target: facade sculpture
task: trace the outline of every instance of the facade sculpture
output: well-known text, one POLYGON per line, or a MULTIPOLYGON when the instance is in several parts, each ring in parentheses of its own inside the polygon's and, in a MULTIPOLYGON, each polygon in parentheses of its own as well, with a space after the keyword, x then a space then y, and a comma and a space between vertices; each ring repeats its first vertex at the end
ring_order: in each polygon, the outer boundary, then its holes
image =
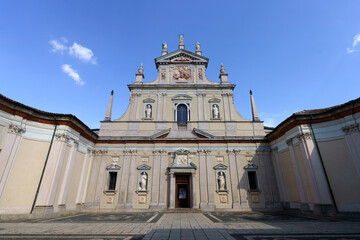
POLYGON ((136 211, 152 209, 156 211, 183 207, 211 211, 218 209, 230 209, 234 211, 250 211, 254 209, 280 210, 286 208, 292 208, 320 213, 343 212, 360 212, 360 194, 353 189, 360 189, 360 178, 358 174, 360 167, 360 98, 332 108, 295 113, 275 128, 265 127, 259 118, 252 92, 249 98, 253 119, 246 119, 236 110, 233 99, 234 84, 230 81, 222 63, 220 70, 219 81, 210 81, 206 73, 209 59, 203 56, 198 42, 194 53, 185 49, 184 38, 180 35, 178 50, 167 53, 167 44, 163 44, 161 55, 154 61, 159 74, 153 82, 143 82, 144 72, 142 63, 133 83, 128 85, 130 96, 129 107, 119 119, 112 119, 113 93, 111 95, 105 118, 98 129, 92 130, 73 115, 48 113, 24 105, 0 95, 0 216, 11 214, 50 214, 68 211, 136 211), (343 175, 352 180, 344 182, 343 175))

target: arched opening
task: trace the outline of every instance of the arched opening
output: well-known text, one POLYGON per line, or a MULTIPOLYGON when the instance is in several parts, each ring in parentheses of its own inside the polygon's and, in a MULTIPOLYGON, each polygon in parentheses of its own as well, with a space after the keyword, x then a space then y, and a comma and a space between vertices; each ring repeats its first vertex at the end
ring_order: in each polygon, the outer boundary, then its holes
POLYGON ((187 122, 187 106, 184 104, 179 104, 177 108, 177 123, 180 124, 186 124, 187 122))

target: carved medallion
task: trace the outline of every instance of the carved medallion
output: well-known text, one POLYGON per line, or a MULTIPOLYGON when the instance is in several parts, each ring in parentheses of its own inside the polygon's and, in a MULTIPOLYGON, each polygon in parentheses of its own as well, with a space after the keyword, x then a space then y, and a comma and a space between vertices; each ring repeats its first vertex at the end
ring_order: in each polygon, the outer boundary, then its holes
POLYGON ((190 80, 191 78, 191 70, 186 67, 182 66, 180 66, 176 67, 173 71, 173 80, 190 80))

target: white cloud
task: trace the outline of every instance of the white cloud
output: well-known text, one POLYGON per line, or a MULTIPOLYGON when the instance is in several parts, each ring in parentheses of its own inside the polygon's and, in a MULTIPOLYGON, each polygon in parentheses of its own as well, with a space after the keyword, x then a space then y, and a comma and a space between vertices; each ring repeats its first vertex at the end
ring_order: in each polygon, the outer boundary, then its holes
POLYGON ((355 49, 359 44, 360 46, 359 42, 360 44, 360 33, 356 35, 353 37, 353 42, 352 46, 353 44, 352 48, 347 48, 347 50, 346 50, 348 54, 351 53, 355 52, 357 50, 355 49))
POLYGON ((92 51, 92 50, 74 42, 72 46, 70 47, 69 48, 69 53, 70 55, 79 59, 85 62, 91 62, 92 64, 96 64, 96 59, 92 51))
MULTIPOLYGON (((67 48, 64 44, 57 40, 53 40, 49 41, 49 43, 52 47, 52 52, 57 52, 62 53, 66 51, 67 49, 67 48)), ((64 42, 63 38, 62 41, 64 42)))
POLYGON ((61 67, 62 71, 68 74, 68 76, 70 76, 76 83, 80 85, 84 85, 85 84, 84 80, 83 82, 79 75, 75 70, 71 68, 71 65, 65 64, 64 63, 61 67))

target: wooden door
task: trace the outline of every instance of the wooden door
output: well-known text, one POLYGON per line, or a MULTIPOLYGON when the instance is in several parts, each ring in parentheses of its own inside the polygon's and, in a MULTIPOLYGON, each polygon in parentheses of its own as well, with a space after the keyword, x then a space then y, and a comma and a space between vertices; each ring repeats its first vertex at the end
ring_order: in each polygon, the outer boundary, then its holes
POLYGON ((176 199, 175 203, 175 207, 180 208, 189 208, 190 206, 190 188, 189 175, 176 175, 176 194, 175 199, 176 199))

